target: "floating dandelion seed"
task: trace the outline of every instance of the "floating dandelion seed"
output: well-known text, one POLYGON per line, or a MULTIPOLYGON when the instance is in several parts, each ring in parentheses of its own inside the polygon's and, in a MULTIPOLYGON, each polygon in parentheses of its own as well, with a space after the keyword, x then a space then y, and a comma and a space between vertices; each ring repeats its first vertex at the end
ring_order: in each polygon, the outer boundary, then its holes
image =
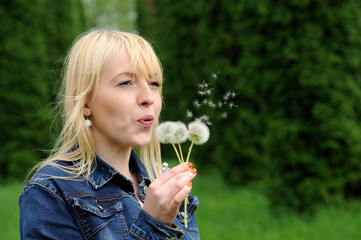
POLYGON ((230 92, 226 92, 223 97, 225 101, 228 101, 230 96, 230 92))
POLYGON ((206 92, 200 90, 199 92, 198 90, 198 94, 201 96, 205 96, 206 94, 206 92))
POLYGON ((193 113, 191 111, 187 109, 186 114, 187 118, 192 118, 193 117, 193 113))
POLYGON ((201 107, 201 105, 198 100, 195 100, 193 103, 193 105, 197 108, 201 107))
POLYGON ((228 113, 227 112, 223 112, 225 113, 222 113, 219 117, 223 119, 226 119, 228 117, 228 113))
POLYGON ((200 121, 208 125, 212 125, 212 124, 209 117, 207 115, 203 115, 200 117, 195 119, 195 121, 200 121))
POLYGON ((209 86, 209 84, 204 81, 199 85, 199 88, 203 89, 207 89, 209 86))
POLYGON ((208 128, 206 124, 200 121, 194 121, 188 124, 188 139, 193 143, 197 145, 201 145, 208 141, 210 134, 209 128, 208 128))
POLYGON ((212 78, 217 79, 218 79, 218 77, 216 73, 212 73, 211 77, 212 75, 212 78))
POLYGON ((208 101, 208 106, 213 109, 217 108, 216 107, 216 106, 212 101, 208 101))

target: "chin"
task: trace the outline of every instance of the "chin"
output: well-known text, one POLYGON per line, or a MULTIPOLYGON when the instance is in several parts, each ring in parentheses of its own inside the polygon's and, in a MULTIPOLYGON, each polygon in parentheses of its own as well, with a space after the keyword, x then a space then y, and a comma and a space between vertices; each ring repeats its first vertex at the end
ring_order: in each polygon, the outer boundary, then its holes
POLYGON ((142 139, 136 142, 133 146, 134 147, 142 147, 146 146, 151 142, 151 138, 147 139, 142 139))

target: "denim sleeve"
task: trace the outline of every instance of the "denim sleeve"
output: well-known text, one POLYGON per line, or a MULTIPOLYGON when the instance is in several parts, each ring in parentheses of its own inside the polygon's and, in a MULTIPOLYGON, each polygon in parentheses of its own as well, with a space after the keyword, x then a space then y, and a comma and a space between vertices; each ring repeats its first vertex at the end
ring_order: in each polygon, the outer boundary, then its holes
POLYGON ((137 239, 142 240, 147 239, 151 240, 170 239, 179 239, 183 237, 183 233, 178 226, 174 225, 171 226, 165 225, 161 223, 146 212, 143 209, 138 216, 137 221, 133 223, 130 229, 130 235, 131 239, 137 239))
POLYGON ((32 185, 25 189, 21 195, 19 200, 20 212, 20 231, 21 239, 31 240, 40 239, 83 239, 83 238, 73 218, 65 204, 61 200, 52 190, 39 185, 32 185))

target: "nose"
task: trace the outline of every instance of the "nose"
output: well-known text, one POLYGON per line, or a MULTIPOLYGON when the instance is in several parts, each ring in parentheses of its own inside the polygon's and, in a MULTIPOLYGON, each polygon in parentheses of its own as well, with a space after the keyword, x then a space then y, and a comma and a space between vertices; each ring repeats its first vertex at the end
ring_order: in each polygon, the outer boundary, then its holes
POLYGON ((153 92, 151 88, 147 82, 143 82, 143 83, 139 85, 139 90, 138 95, 137 102, 139 106, 149 106, 153 104, 155 100, 155 97, 153 92))

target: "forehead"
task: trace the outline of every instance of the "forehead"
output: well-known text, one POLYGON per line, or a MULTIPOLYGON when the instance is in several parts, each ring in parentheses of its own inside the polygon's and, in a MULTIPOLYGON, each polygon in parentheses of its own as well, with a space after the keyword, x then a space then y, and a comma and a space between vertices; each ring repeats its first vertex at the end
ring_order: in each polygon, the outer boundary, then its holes
POLYGON ((153 77, 157 76, 161 82, 162 75, 161 68, 157 58, 156 59, 154 52, 150 52, 144 49, 136 49, 136 51, 133 49, 128 49, 123 46, 123 47, 117 50, 113 51, 108 59, 103 66, 102 73, 109 71, 114 73, 123 71, 124 72, 134 73, 134 74, 153 77))

